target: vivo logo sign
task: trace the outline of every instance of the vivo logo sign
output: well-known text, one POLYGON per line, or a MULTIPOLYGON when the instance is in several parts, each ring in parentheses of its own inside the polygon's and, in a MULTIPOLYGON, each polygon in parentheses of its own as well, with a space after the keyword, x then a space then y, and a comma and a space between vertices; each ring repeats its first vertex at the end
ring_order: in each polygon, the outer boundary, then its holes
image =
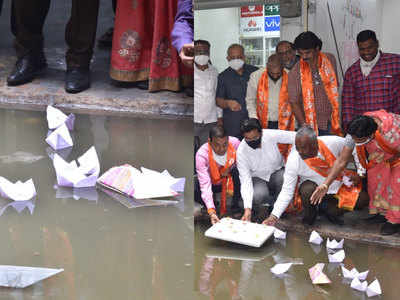
POLYGON ((280 16, 266 16, 265 19, 265 30, 266 32, 275 31, 280 31, 280 16))

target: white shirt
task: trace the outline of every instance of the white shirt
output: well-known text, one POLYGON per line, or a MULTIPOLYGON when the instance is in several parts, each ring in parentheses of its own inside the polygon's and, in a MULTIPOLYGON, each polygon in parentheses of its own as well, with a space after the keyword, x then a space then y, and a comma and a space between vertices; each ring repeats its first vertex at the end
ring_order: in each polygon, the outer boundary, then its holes
MULTIPOLYGON (((310 168, 302 159, 296 149, 293 149, 290 153, 285 168, 284 179, 282 189, 274 205, 272 213, 275 216, 279 218, 293 198, 298 176, 300 180, 300 184, 307 180, 314 182, 318 185, 322 184, 326 178, 310 168)), ((317 138, 322 140, 336 158, 339 156, 346 142, 344 138, 336 136, 323 136, 317 138)), ((336 194, 341 186, 343 182, 335 180, 330 186, 327 193, 330 194, 336 194)), ((318 157, 325 159, 319 152, 318 157)))
POLYGON ((277 145, 279 143, 294 144, 296 132, 292 131, 275 130, 269 129, 264 129, 262 134, 261 147, 256 149, 251 148, 243 138, 237 150, 237 168, 238 168, 241 185, 241 194, 245 208, 252 208, 253 188, 252 177, 258 177, 268 182, 272 173, 284 166, 284 161, 277 145))
POLYGON ((368 76, 371 71, 378 61, 380 57, 380 52, 379 50, 377 54, 375 57, 372 61, 368 61, 370 62, 363 60, 360 56, 360 66, 362 74, 366 77, 368 76))
POLYGON ((199 69, 195 64, 194 67, 194 83, 195 81, 194 90, 194 123, 202 123, 206 124, 216 122, 218 117, 222 117, 222 109, 216 106, 216 93, 218 76, 218 72, 216 68, 209 64, 207 69, 203 71, 199 69))
MULTIPOLYGON (((257 118, 257 96, 258 84, 261 77, 265 70, 264 68, 251 73, 247 88, 246 97, 246 105, 248 112, 250 118, 257 118)), ((282 81, 282 76, 279 80, 275 81, 268 77, 268 121, 278 121, 279 111, 279 98, 282 81)))

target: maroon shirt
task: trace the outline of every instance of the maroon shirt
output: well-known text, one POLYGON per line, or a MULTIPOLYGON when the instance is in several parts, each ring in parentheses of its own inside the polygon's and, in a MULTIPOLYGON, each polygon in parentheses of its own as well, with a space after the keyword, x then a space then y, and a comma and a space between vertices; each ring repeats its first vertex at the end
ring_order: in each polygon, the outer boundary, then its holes
POLYGON ((358 60, 346 71, 344 81, 342 96, 342 121, 345 128, 352 119, 357 115, 361 115, 366 112, 384 109, 389 112, 400 114, 400 55, 388 53, 381 53, 381 56, 367 77, 362 74, 360 64, 360 60, 358 60))
MULTIPOLYGON (((319 73, 312 73, 313 83, 313 87, 315 103, 315 107, 317 123, 319 129, 326 130, 328 129, 328 122, 331 118, 332 110, 331 104, 327 95, 319 73)), ((300 61, 296 63, 296 64, 288 74, 288 87, 289 101, 292 103, 299 103, 303 107, 303 100, 301 83, 300 74, 300 61)), ((327 57, 331 63, 334 69, 337 79, 337 72, 336 59, 332 54, 328 53, 324 53, 327 57)))

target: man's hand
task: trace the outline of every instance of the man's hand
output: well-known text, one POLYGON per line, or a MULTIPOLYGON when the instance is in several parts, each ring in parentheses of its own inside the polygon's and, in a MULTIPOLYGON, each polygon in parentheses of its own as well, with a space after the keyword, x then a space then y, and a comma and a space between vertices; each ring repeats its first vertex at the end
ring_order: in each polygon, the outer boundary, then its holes
POLYGON ((191 44, 184 44, 179 54, 180 57, 183 63, 186 67, 193 68, 194 56, 194 43, 189 43, 191 44))
POLYGON ((226 100, 228 108, 232 111, 239 111, 241 110, 241 106, 240 103, 239 103, 235 100, 226 100))
POLYGON ((326 194, 328 190, 328 186, 326 184, 322 184, 318 186, 313 193, 310 198, 310 202, 312 205, 316 205, 321 203, 322 201, 322 199, 326 194))
POLYGON ((263 221, 262 224, 271 226, 275 226, 276 222, 277 224, 278 218, 272 214, 270 214, 270 216, 263 221))
POLYGON ((220 221, 216 213, 212 213, 211 215, 210 213, 210 218, 212 225, 213 225, 218 222, 220 221))
POLYGON ((244 211, 244 213, 241 219, 243 221, 249 221, 250 223, 251 219, 251 209, 249 208, 245 208, 244 211))

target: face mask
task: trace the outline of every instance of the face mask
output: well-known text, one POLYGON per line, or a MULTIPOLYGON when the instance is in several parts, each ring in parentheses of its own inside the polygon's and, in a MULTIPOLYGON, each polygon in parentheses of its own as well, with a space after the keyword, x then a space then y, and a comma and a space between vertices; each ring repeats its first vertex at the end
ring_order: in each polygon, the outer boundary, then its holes
POLYGON ((365 141, 361 143, 355 143, 356 146, 360 146, 368 143, 372 140, 372 137, 369 138, 365 141))
POLYGON ((242 68, 244 64, 244 61, 241 59, 233 59, 229 61, 229 66, 233 69, 237 71, 238 70, 242 68))
POLYGON ((248 146, 254 149, 257 149, 261 143, 261 137, 256 140, 248 141, 245 142, 249 145, 248 146))
POLYGON ((194 57, 194 59, 195 63, 201 66, 207 65, 209 61, 209 56, 205 55, 198 55, 194 57))

